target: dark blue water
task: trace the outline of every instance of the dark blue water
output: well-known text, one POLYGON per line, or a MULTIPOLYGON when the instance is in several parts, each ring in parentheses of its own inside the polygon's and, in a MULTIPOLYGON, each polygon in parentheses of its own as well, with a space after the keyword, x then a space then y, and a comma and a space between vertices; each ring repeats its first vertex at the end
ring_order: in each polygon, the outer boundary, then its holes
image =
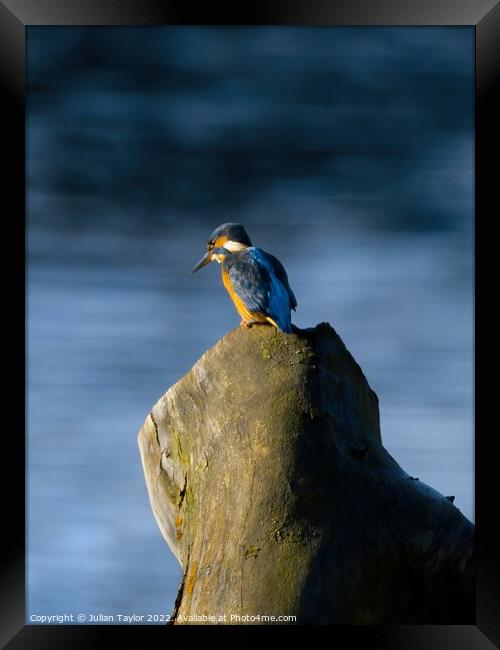
POLYGON ((214 265, 191 277, 188 271, 200 257, 211 229, 225 220, 244 222, 255 244, 277 255, 286 267, 299 304, 294 322, 302 328, 327 320, 335 327, 379 396, 383 443, 405 470, 455 500, 462 512, 473 521, 473 254, 473 32, 468 29, 68 29, 30 28, 28 35, 29 84, 28 145, 28 614, 155 614, 171 612, 181 571, 158 531, 148 501, 135 437, 152 405, 214 343, 239 321, 214 265))

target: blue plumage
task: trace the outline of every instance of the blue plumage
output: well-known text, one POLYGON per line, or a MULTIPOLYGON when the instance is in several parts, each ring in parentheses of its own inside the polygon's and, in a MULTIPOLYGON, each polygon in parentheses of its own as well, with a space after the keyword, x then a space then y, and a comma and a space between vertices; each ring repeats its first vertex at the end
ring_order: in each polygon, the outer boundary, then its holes
POLYGON ((258 248, 252 246, 227 256, 224 261, 224 268, 228 273, 233 289, 245 304, 249 310, 268 316, 273 319, 282 331, 286 333, 291 333, 291 309, 295 309, 297 302, 288 282, 286 271, 278 260, 273 256, 258 248))

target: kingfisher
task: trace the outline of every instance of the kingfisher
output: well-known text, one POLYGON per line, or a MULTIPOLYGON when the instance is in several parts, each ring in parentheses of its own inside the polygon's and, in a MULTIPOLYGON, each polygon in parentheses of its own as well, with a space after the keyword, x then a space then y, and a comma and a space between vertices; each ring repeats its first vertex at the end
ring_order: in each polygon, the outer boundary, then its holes
POLYGON ((267 323, 288 334, 292 333, 291 310, 296 310, 297 302, 295 296, 290 286, 285 268, 276 257, 253 245, 244 227, 236 223, 226 223, 217 227, 210 236, 207 243, 207 252, 194 267, 190 273, 194 273, 212 261, 217 261, 221 266, 222 281, 242 319, 241 325, 248 327, 260 323, 267 323))

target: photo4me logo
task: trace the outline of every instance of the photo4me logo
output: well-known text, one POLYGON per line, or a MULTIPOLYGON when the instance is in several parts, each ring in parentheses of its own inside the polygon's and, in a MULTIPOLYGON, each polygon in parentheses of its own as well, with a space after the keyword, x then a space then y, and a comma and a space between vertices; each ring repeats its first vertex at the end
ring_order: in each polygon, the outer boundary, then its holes
POLYGON ((280 622, 296 622, 296 615, 268 615, 260 614, 252 615, 248 614, 244 615, 236 614, 222 614, 216 615, 212 614, 190 615, 185 615, 179 614, 176 618, 176 622, 181 623, 257 623, 280 622))

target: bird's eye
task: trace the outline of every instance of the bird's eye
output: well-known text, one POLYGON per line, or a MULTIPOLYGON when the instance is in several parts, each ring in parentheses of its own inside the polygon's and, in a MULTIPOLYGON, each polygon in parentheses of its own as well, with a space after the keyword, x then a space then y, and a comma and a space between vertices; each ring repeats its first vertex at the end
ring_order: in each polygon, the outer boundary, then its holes
POLYGON ((210 242, 208 242, 207 247, 208 250, 212 250, 214 247, 214 242, 212 241, 210 242))

